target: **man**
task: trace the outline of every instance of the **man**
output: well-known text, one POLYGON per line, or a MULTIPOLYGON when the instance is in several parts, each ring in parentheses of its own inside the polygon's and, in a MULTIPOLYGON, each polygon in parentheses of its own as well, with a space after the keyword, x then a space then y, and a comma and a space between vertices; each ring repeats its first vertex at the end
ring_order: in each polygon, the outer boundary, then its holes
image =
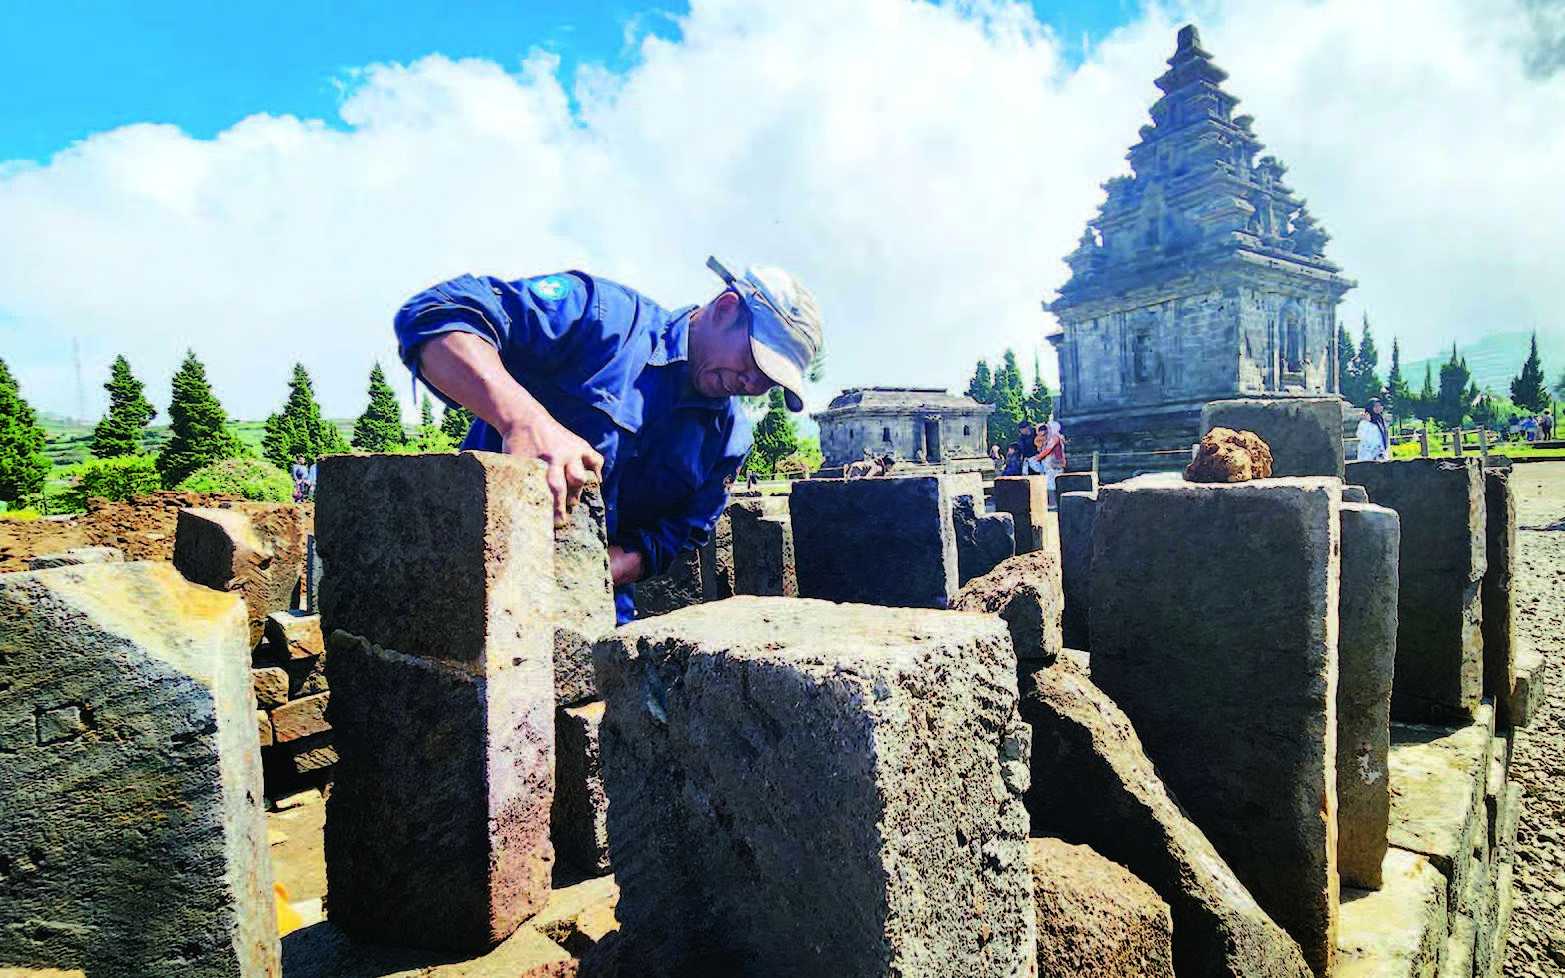
POLYGON ((512 281, 466 275, 433 287, 411 298, 396 315, 395 329, 403 362, 447 403, 469 408, 477 417, 461 447, 504 452, 545 461, 557 522, 563 522, 588 482, 600 481, 607 511, 610 562, 620 623, 634 619, 634 581, 665 572, 681 551, 703 545, 727 502, 727 486, 751 447, 751 432, 735 398, 783 387, 788 409, 802 412, 804 374, 821 345, 821 319, 812 295, 788 273, 773 267, 750 267, 741 278, 710 257, 707 264, 726 283, 723 291, 704 305, 669 312, 628 287, 578 271, 512 281))

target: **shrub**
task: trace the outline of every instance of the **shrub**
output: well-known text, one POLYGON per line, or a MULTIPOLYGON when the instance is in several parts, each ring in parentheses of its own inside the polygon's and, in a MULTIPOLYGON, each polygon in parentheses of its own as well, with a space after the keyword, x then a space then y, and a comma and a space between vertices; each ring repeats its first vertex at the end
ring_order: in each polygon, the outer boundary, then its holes
POLYGON ((182 491, 236 495, 253 501, 289 502, 293 497, 293 482, 287 473, 266 461, 254 458, 222 459, 202 467, 179 483, 175 488, 182 491))
POLYGON ((84 508, 87 498, 99 498, 122 501, 161 490, 161 480, 156 465, 155 455, 124 455, 109 458, 91 459, 81 464, 67 501, 73 507, 84 508))

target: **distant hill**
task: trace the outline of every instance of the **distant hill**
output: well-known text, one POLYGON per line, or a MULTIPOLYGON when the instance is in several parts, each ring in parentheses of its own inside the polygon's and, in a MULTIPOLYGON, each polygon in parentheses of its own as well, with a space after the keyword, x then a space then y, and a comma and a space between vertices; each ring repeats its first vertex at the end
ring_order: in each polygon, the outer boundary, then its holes
MULTIPOLYGON (((93 425, 45 413, 40 413, 40 423, 45 430, 47 438, 45 451, 55 465, 68 465, 84 461, 89 454, 93 425)), ((228 427, 242 442, 259 456, 264 432, 264 421, 231 421, 228 427)), ((148 451, 156 452, 169 439, 168 425, 156 425, 148 429, 146 442, 148 451)), ((343 434, 345 439, 351 439, 354 419, 329 419, 343 434)))
MULTIPOLYGON (((1471 344, 1457 346, 1458 354, 1465 358, 1478 389, 1508 396, 1511 381, 1519 372, 1529 352, 1532 333, 1524 331, 1493 334, 1471 344)), ((1546 379, 1551 389, 1565 369, 1565 333, 1538 333, 1539 352, 1546 379)), ((1416 392, 1421 388, 1426 364, 1430 367, 1434 384, 1438 387, 1440 366, 1450 359, 1448 347, 1445 352, 1433 357, 1403 363, 1403 374, 1410 387, 1416 392)), ((1380 350, 1381 361, 1379 371, 1383 377, 1389 369, 1389 349, 1380 350)))

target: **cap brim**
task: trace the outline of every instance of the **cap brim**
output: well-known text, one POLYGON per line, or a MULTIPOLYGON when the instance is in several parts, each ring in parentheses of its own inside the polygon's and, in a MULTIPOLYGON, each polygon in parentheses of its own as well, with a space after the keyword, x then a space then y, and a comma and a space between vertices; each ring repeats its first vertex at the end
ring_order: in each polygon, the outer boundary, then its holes
POLYGON ((789 360, 752 336, 750 340, 754 359, 762 372, 775 383, 783 388, 788 409, 794 413, 801 413, 804 409, 802 394, 804 387, 804 379, 800 370, 789 360))

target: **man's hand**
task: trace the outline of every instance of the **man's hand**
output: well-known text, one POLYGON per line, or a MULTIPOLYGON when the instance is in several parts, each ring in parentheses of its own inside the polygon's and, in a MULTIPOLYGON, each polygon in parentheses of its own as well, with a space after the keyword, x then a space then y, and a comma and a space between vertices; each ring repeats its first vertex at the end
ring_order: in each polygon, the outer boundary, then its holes
POLYGON ((542 460, 547 466, 546 480, 553 496, 555 524, 560 527, 566 523, 569 512, 575 508, 585 485, 602 480, 603 457, 584 440, 540 410, 537 416, 500 433, 504 440, 503 450, 508 454, 542 460))

